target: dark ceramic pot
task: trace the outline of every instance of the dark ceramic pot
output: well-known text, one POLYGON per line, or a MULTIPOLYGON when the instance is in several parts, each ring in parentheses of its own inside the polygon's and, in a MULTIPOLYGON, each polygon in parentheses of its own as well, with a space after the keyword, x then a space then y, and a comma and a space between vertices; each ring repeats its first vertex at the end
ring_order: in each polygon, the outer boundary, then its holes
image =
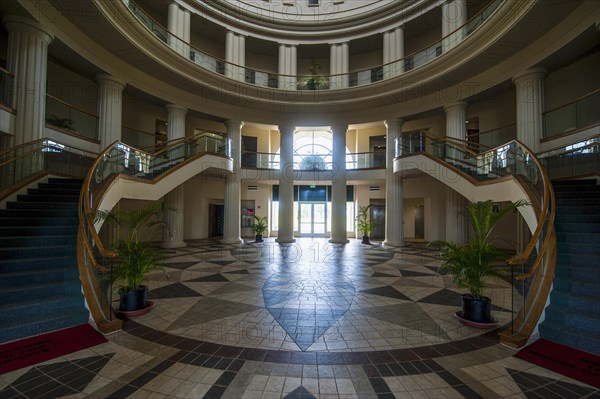
POLYGON ((471 294, 463 294, 462 297, 462 318, 479 323, 490 323, 494 320, 491 317, 491 299, 487 297, 482 297, 478 300, 474 299, 471 294))

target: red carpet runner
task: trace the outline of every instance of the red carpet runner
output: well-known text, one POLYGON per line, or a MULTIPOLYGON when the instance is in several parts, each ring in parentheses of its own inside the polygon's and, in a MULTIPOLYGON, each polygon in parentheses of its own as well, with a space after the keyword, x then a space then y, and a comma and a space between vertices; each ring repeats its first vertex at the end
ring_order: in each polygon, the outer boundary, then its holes
POLYGON ((531 345, 518 352, 515 356, 521 359, 550 370, 598 388, 600 388, 600 357, 587 352, 582 351, 549 341, 540 339, 531 345))
POLYGON ((87 324, 81 325, 36 336, 0 345, 0 374, 2 374, 84 349, 107 342, 103 335, 87 324))

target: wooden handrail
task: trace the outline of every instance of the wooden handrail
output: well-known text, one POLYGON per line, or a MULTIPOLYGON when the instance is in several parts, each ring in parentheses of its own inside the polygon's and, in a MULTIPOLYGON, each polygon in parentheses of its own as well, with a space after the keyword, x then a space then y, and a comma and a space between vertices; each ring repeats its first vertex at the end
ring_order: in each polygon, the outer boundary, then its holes
POLYGON ((1 67, 0 68, 0 73, 3 73, 14 78, 16 76, 13 73, 1 67))
POLYGON ((575 103, 583 99, 591 96, 600 92, 600 88, 599 88, 581 96, 569 102, 543 112, 543 115, 560 109, 575 103))
POLYGON ((98 116, 87 111, 81 109, 63 100, 53 96, 49 94, 46 94, 46 97, 50 98, 63 104, 64 105, 77 111, 93 117, 98 119, 98 116))
POLYGON ((471 134, 467 134, 467 137, 472 136, 480 136, 486 134, 488 134, 492 132, 502 130, 511 127, 516 127, 516 123, 512 123, 510 124, 495 128, 486 130, 487 131, 482 131, 475 133, 471 134))

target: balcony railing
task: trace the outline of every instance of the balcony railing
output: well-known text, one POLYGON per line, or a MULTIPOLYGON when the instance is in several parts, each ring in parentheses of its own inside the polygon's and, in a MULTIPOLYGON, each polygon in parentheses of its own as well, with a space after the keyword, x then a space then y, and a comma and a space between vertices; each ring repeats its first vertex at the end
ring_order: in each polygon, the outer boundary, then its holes
POLYGON ((267 71, 263 71, 234 64, 207 53, 184 41, 171 33, 163 26, 150 16, 132 0, 121 0, 138 21, 142 24, 160 40, 176 52, 205 69, 228 77, 235 80, 255 85, 286 90, 337 90, 350 87, 366 85, 383 80, 389 79, 425 65, 461 43, 494 14, 497 9, 503 4, 505 0, 491 0, 487 6, 479 13, 471 18, 465 25, 429 46, 417 52, 390 63, 344 74, 290 75, 283 75, 267 71))
MULTIPOLYGON (((366 152, 364 153, 350 153, 346 154, 346 170, 372 169, 385 168, 386 162, 386 156, 385 152, 366 152)), ((322 171, 333 170, 332 154, 294 154, 293 170, 302 171, 322 171)), ((276 170, 280 170, 279 154, 273 153, 269 153, 251 152, 247 151, 242 154, 242 167, 250 168, 276 170)))
POLYGON ((155 145, 156 140, 156 136, 155 134, 136 129, 123 125, 121 132, 121 141, 132 147, 136 148, 145 149, 151 146, 155 145))
POLYGON ((5 193, 12 188, 21 186, 48 174, 72 177, 84 177, 97 154, 50 139, 44 138, 12 148, 0 153, 0 192, 5 193))
POLYGON ((13 109, 15 108, 15 78, 13 74, 6 70, 0 67, 0 104, 8 108, 13 109))
POLYGON ((45 121, 49 124, 64 131, 71 132, 93 139, 98 139, 98 117, 95 115, 77 108, 77 107, 50 95, 46 95, 46 100, 45 121))
POLYGON ((600 121, 600 88, 570 103, 548 111, 544 113, 544 125, 545 123, 544 135, 546 138, 555 136, 596 124, 600 121))
POLYGON ((600 174, 600 136, 596 136, 586 140, 539 154, 537 154, 551 179, 561 179, 595 175, 600 174))

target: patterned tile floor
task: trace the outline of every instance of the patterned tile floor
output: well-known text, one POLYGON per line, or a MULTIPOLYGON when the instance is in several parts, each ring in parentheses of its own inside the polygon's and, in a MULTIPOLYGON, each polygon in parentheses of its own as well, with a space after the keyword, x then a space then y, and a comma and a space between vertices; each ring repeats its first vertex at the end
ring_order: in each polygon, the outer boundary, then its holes
MULTIPOLYGON (((333 245, 322 239, 301 239, 295 244, 279 245, 271 239, 262 244, 224 245, 208 240, 192 241, 186 248, 167 251, 166 273, 155 273, 148 278, 149 298, 157 304, 151 313, 126 321, 124 330, 109 336, 109 343, 0 376, 0 398, 299 398, 559 398, 600 397, 600 392, 583 384, 513 357, 514 351, 500 345, 494 332, 468 328, 458 323, 453 314, 459 307, 460 298, 448 277, 438 273, 439 260, 432 249, 416 245, 393 249, 361 245, 356 239, 345 245, 333 245)), ((493 314, 501 325, 510 320, 511 288, 504 278, 490 282, 487 293, 494 300, 493 314)))

